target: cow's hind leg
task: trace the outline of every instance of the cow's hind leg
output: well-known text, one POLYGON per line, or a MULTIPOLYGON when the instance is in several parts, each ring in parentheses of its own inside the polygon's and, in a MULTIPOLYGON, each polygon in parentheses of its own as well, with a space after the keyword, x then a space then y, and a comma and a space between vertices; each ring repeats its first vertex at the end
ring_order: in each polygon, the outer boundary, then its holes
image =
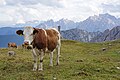
POLYGON ((56 65, 59 65, 59 61, 60 53, 60 42, 59 45, 57 47, 57 54, 56 65))
POLYGON ((42 71, 43 69, 43 61, 44 53, 42 49, 40 55, 40 60, 39 69, 37 70, 42 71))
POLYGON ((37 55, 35 51, 35 49, 32 50, 33 54, 34 62, 33 71, 36 71, 37 69, 37 55))
POLYGON ((50 52, 50 66, 53 66, 53 52, 54 51, 50 52))

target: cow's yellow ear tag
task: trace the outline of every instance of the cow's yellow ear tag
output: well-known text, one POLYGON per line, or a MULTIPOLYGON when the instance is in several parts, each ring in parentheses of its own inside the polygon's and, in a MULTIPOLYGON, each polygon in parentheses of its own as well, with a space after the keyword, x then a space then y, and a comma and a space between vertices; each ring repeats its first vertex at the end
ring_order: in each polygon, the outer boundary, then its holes
POLYGON ((22 36, 22 34, 19 35, 22 36))

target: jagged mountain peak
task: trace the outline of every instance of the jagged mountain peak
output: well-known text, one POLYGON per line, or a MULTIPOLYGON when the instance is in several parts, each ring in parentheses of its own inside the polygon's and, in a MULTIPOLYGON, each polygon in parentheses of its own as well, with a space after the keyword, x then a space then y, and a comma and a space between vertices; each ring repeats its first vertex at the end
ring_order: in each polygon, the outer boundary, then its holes
POLYGON ((115 17, 107 13, 105 14, 101 14, 88 17, 87 19, 79 23, 78 27, 76 28, 78 28, 92 32, 97 31, 104 31, 104 30, 113 28, 115 26, 119 26, 120 25, 120 21, 118 17, 118 19, 115 17))
POLYGON ((111 15, 112 14, 106 13, 104 14, 99 14, 99 17, 107 18, 116 19, 116 17, 111 15))
POLYGON ((107 19, 111 20, 109 19, 114 20, 118 19, 116 17, 111 15, 107 13, 103 14, 101 14, 88 17, 86 20, 91 20, 95 21, 100 20, 107 19))
POLYGON ((89 20, 89 19, 95 21, 100 17, 96 15, 92 16, 91 16, 88 18, 86 19, 89 20))
POLYGON ((99 42, 108 41, 120 39, 120 26, 117 26, 111 29, 106 29, 102 34, 95 36, 92 40, 91 38, 91 42, 99 42))
POLYGON ((61 19, 55 23, 62 24, 60 23, 65 24, 72 24, 70 23, 74 24, 75 22, 71 20, 63 18, 61 19))
POLYGON ((54 22, 54 20, 52 19, 50 19, 45 22, 54 22))

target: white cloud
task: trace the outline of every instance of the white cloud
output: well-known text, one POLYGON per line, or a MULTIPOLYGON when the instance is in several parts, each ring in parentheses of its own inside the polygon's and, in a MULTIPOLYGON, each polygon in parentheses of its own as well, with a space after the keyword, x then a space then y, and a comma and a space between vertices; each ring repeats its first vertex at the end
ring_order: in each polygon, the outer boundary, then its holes
POLYGON ((6 5, 6 4, 5 0, 0 0, 0 6, 6 5))
POLYGON ((104 10, 105 11, 116 12, 120 12, 120 4, 115 5, 113 4, 103 4, 101 5, 104 10))
POLYGON ((0 17, 1 15, 0 19, 1 17, 0 21, 12 21, 12 17, 8 15, 6 15, 2 13, 0 13, 0 17))
POLYGON ((0 22, 1 20, 0 24, 6 21, 6 22, 19 23, 24 23, 25 21, 40 20, 46 20, 51 19, 58 20, 62 18, 65 18, 70 19, 76 21, 84 20, 85 19, 90 16, 94 15, 108 12, 116 16, 119 16, 120 18, 120 0, 88 0, 0 0, 0 22), (4 17, 3 15, 4 13, 4 17))
POLYGON ((35 5, 40 3, 41 4, 48 6, 50 6, 54 7, 52 6, 57 7, 63 7, 65 6, 61 3, 65 1, 64 0, 5 0, 7 5, 13 5, 11 6, 19 4, 24 5, 35 5))

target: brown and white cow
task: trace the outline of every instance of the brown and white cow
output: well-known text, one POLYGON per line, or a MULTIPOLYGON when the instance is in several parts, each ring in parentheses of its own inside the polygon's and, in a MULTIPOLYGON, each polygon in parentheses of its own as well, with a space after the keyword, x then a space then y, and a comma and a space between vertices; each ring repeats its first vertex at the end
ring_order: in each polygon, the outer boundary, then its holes
POLYGON ((56 48, 57 52, 57 65, 59 64, 60 48, 61 45, 60 34, 58 30, 54 28, 50 29, 45 29, 47 30, 35 28, 28 26, 23 29, 25 30, 19 30, 15 32, 19 35, 24 35, 24 44, 28 44, 32 49, 34 61, 34 65, 33 69, 34 71, 38 69, 39 70, 43 70, 43 63, 42 65, 44 54, 47 50, 48 51, 50 52, 50 66, 53 66, 53 53, 56 48), (39 68, 37 68, 37 62, 38 54, 40 55, 40 61, 39 68), (37 53, 36 54, 36 49, 39 50, 39 53, 37 53))
POLYGON ((13 43, 9 42, 8 44, 8 48, 17 48, 17 47, 16 43, 13 43))

